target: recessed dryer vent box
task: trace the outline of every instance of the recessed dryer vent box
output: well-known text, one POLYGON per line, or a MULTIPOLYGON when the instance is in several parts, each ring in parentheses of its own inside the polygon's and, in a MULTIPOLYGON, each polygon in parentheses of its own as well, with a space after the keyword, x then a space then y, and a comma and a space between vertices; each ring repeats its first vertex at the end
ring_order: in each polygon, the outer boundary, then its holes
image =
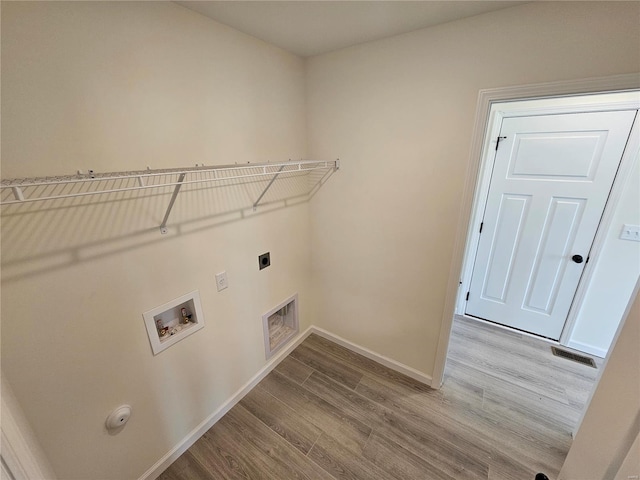
POLYGON ((294 295, 263 315, 264 340, 266 357, 268 359, 278 350, 286 344, 299 332, 298 309, 298 294, 294 295))
POLYGON ((154 356, 172 345, 192 334, 204 327, 204 317, 201 306, 199 292, 196 290, 144 313, 143 316, 154 356))

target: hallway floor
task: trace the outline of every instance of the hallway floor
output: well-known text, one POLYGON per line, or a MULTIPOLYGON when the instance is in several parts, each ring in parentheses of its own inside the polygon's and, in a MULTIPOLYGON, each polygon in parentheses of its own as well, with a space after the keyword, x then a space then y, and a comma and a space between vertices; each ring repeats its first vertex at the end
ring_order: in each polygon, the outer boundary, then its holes
POLYGON ((544 472, 553 480, 559 471, 571 443, 571 430, 578 420, 597 373, 596 369, 553 356, 546 342, 479 322, 455 319, 445 381, 441 390, 434 390, 316 335, 311 335, 158 478, 162 480, 245 479, 395 479, 400 480, 451 479, 532 480, 536 472, 544 472))

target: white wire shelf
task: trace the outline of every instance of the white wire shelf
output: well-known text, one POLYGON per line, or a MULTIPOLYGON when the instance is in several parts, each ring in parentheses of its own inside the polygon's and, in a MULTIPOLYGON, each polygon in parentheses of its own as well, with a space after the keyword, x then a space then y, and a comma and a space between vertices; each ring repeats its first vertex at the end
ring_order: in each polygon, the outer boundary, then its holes
POLYGON ((172 195, 160 229, 162 233, 166 233, 166 222, 182 185, 229 183, 228 181, 256 178, 270 181, 253 204, 254 210, 279 176, 285 177, 304 175, 317 170, 339 170, 339 160, 324 161, 308 160, 291 160, 286 162, 274 163, 254 163, 169 169, 149 169, 140 171, 97 173, 91 171, 74 175, 0 180, 0 206, 55 200, 59 199, 100 195, 139 190, 156 189, 167 187, 174 187, 172 195))

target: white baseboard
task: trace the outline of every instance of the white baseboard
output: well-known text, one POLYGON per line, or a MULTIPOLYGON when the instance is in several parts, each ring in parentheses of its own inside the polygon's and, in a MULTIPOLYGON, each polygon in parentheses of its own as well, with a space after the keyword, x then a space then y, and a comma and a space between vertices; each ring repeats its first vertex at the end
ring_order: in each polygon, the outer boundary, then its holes
POLYGON ((391 369, 410 377, 421 383, 431 386, 432 382, 432 377, 422 372, 361 346, 347 340, 323 329, 312 325, 310 333, 314 333, 334 342, 350 350, 385 366, 391 369))
POLYGON ((143 474, 138 480, 154 480, 234 406, 254 387, 276 367, 285 357, 299 345, 312 333, 319 335, 363 356, 412 378, 431 387, 432 377, 424 373, 358 345, 318 327, 311 326, 299 335, 284 349, 276 354, 263 368, 197 427, 188 434, 184 439, 143 474))
POLYGON ((607 350, 588 344, 572 340, 570 340, 566 346, 575 350, 593 355, 603 359, 607 356, 607 350))
POLYGON ((265 366, 216 410, 199 425, 194 429, 170 451, 144 473, 138 480, 154 480, 221 418, 234 406, 254 387, 265 377, 292 351, 300 344, 312 333, 313 327, 309 327, 295 338, 288 346, 274 355, 265 366))

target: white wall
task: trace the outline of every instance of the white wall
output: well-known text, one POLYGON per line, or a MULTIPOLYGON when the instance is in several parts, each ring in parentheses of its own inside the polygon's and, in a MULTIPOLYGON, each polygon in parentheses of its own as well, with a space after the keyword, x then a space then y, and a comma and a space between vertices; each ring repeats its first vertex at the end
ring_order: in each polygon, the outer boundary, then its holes
POLYGON ((433 371, 465 175, 469 162, 469 152, 477 97, 479 89, 636 72, 640 69, 637 46, 640 42, 639 3, 600 2, 535 2, 310 58, 307 71, 309 152, 314 158, 340 153, 341 170, 312 201, 312 274, 318 302, 317 323, 325 329, 428 374, 433 371))
POLYGON ((638 432, 620 468, 617 473, 614 480, 629 480, 629 476, 633 479, 634 474, 640 478, 640 432, 638 432))
POLYGON ((624 224, 640 225, 640 160, 636 154, 633 167, 625 183, 601 251, 596 263, 592 279, 587 290, 568 343, 570 347, 602 357, 605 357, 640 274, 640 243, 619 238, 624 224))
POLYGON ((158 227, 168 200, 168 195, 121 195, 81 208, 75 200, 48 205, 43 213, 32 207, 7 209, 2 219, 2 366, 59 479, 136 478, 173 447, 264 365, 260 315, 295 291, 300 292, 302 329, 312 323, 427 373, 432 371, 478 89, 482 88, 639 71, 637 5, 626 3, 535 3, 367 44, 309 60, 306 81, 304 61, 170 3, 53 3, 2 2, 2 178, 75 172, 78 168, 108 171, 305 157, 308 140, 314 157, 341 157, 344 167, 312 199, 311 218, 306 203, 243 218, 253 187, 181 193, 170 221, 171 235, 159 236, 158 227), (141 313, 196 288, 201 291, 206 327, 153 358, 141 313), (117 404, 131 403, 134 414, 121 434, 111 437, 103 428, 104 419, 117 404), (230 288, 221 294, 214 292, 214 272, 228 271, 230 288), (273 266, 258 273, 257 255, 270 249, 273 266))
POLYGON ((640 298, 636 284, 632 305, 627 312, 626 322, 622 325, 614 347, 608 357, 596 389, 557 480, 566 480, 635 478, 630 475, 640 475, 640 466, 638 462, 638 454, 631 449, 637 448, 637 438, 640 431, 640 350, 638 346, 640 339, 640 298), (629 475, 619 476, 624 472, 629 475))
MULTIPOLYGON (((140 476, 212 413, 265 364, 261 315, 296 291, 300 293, 301 329, 309 326, 309 230, 307 203, 242 218, 240 211, 256 199, 253 185, 181 193, 168 224, 173 233, 162 237, 158 228, 169 199, 169 194, 112 195, 79 208, 77 200, 5 209, 2 221, 2 368, 59 479, 132 479, 140 476), (141 313, 195 289, 201 292, 206 327, 153 357, 141 313), (112 409, 124 402, 133 406, 133 415, 122 432, 113 436, 105 432, 104 421, 112 409), (215 291, 214 273, 227 270, 230 288, 221 293, 215 291), (271 250, 272 266, 259 273, 257 255, 271 250)), ((304 61, 170 2, 2 2, 2 178, 72 173, 89 167, 98 172, 220 163, 271 161, 305 157, 304 61)))

